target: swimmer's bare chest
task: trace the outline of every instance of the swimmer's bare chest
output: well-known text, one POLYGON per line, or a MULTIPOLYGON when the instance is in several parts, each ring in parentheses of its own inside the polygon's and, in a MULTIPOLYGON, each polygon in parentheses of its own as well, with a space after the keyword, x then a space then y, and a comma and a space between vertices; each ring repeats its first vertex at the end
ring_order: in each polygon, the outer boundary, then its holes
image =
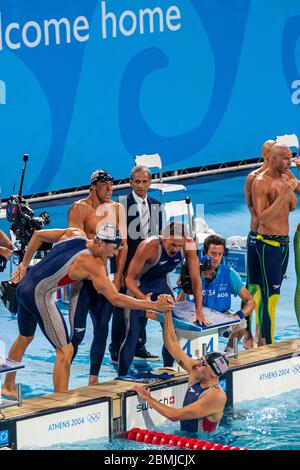
POLYGON ((87 211, 84 222, 84 230, 88 238, 94 238, 98 224, 104 225, 109 224, 118 227, 119 223, 118 204, 114 203, 101 205, 96 209, 89 207, 87 211))
MULTIPOLYGON (((281 180, 272 180, 268 179, 266 180, 267 184, 268 191, 267 192, 268 206, 271 206, 278 197, 281 192, 283 189, 287 180, 288 179, 284 177, 283 176, 281 180)), ((294 198, 294 194, 292 193, 289 200, 287 200, 285 205, 284 206, 282 215, 289 212, 289 207, 294 198)))

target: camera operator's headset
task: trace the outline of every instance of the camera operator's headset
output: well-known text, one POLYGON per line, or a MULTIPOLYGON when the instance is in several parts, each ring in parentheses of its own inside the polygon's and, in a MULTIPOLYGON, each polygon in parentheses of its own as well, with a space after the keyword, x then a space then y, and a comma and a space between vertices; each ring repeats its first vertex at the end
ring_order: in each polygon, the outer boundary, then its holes
MULTIPOLYGON (((191 279, 189 273, 188 267, 186 263, 184 263, 181 268, 180 279, 181 288, 185 293, 189 294, 193 294, 192 289, 191 279)), ((202 255, 200 259, 200 273, 202 267, 202 272, 206 270, 210 267, 211 263, 211 259, 207 254, 209 246, 207 244, 205 239, 204 241, 202 251, 202 255)), ((214 281, 218 272, 216 271, 213 276, 213 277, 209 279, 205 279, 208 284, 214 281)), ((224 245, 224 256, 228 256, 228 248, 224 245)))

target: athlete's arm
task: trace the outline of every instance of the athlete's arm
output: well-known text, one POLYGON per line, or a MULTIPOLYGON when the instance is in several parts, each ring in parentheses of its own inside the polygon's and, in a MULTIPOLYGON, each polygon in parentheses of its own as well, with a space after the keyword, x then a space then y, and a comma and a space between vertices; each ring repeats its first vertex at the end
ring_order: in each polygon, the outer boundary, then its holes
POLYGON ((28 267, 33 257, 40 247, 43 242, 53 243, 60 241, 65 235, 66 237, 70 236, 76 232, 76 233, 84 235, 85 234, 81 230, 75 229, 65 228, 67 229, 53 229, 39 230, 34 232, 27 247, 23 260, 18 266, 16 270, 12 275, 11 279, 14 283, 18 283, 25 275, 28 267))
POLYGON ((163 328, 163 337, 164 345, 170 354, 177 363, 183 368, 191 373, 193 365, 197 362, 189 357, 183 350, 178 343, 176 335, 172 318, 172 314, 169 310, 169 312, 165 313, 164 317, 163 328))
POLYGON ((119 293, 115 286, 106 275, 103 270, 99 269, 99 265, 95 263, 89 263, 89 266, 86 268, 90 278, 97 292, 103 295, 111 303, 115 306, 126 309, 147 310, 151 309, 163 312, 167 311, 174 306, 173 299, 169 298, 168 299, 164 296, 159 297, 156 302, 149 301, 145 295, 145 300, 139 300, 129 296, 119 293))
POLYGON ((70 227, 74 227, 79 228, 83 230, 85 230, 84 221, 85 223, 85 211, 83 206, 82 205, 81 201, 78 201, 73 204, 70 208, 68 212, 68 226, 70 227))
POLYGON ((192 285, 192 291, 194 296, 195 302, 195 320, 202 324, 208 325, 212 323, 204 316, 202 309, 202 282, 200 274, 199 263, 195 242, 191 239, 188 239, 184 247, 184 253, 188 267, 192 285))
POLYGON ((7 259, 12 255, 13 251, 13 245, 11 241, 6 235, 5 233, 0 230, 0 255, 5 258, 7 259))
POLYGON ((251 192, 252 187, 255 177, 251 172, 247 177, 245 182, 244 189, 244 194, 246 203, 249 209, 254 206, 253 205, 253 204, 251 192))
POLYGON ((268 198, 266 186, 267 181, 266 181, 259 177, 257 177, 254 182, 252 188, 252 194, 254 206, 257 215, 260 223, 266 225, 270 223, 277 215, 279 211, 281 211, 284 205, 289 199, 291 194, 294 190, 298 184, 297 180, 293 179, 288 180, 276 199, 269 207, 268 198))
POLYGON ((121 285, 124 268, 127 256, 128 249, 127 240, 127 229, 125 212, 124 208, 122 204, 118 203, 117 205, 118 217, 118 226, 120 234, 122 241, 122 248, 118 252, 116 259, 116 272, 114 276, 114 283, 119 291, 121 285))
POLYGON ((139 384, 132 388, 138 393, 139 397, 148 403, 154 409, 159 413, 172 421, 196 419, 207 417, 216 414, 221 414, 224 408, 226 401, 226 395, 220 390, 213 390, 208 392, 202 397, 193 403, 180 408, 173 408, 162 403, 152 397, 150 391, 139 384))
POLYGON ((13 245, 11 241, 7 236, 5 233, 0 230, 0 246, 6 248, 10 250, 13 250, 13 245))
POLYGON ((145 299, 146 295, 138 288, 137 284, 137 280, 139 275, 148 260, 149 261, 153 257, 153 253, 155 253, 157 248, 153 243, 153 241, 143 240, 139 245, 129 265, 126 277, 125 278, 125 283, 129 291, 138 299, 145 299))

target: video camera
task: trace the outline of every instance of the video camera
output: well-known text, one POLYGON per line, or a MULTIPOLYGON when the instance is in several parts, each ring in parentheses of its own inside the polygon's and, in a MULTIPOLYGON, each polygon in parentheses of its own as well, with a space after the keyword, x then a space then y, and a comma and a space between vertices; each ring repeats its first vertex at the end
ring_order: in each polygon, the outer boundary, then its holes
MULTIPOLYGON (((25 249, 29 242, 35 230, 40 230, 50 223, 50 217, 45 211, 41 213, 39 217, 35 216, 33 211, 25 199, 21 196, 15 195, 11 195, 7 203, 6 212, 6 217, 9 222, 12 222, 10 229, 16 237, 16 240, 20 242, 21 247, 19 256, 19 260, 22 261, 25 251, 25 249)), ((43 251, 49 250, 51 248, 51 244, 45 243, 38 250, 43 251)))
MULTIPOLYGON (((14 254, 18 257, 18 264, 23 260, 26 248, 35 230, 40 230, 50 223, 50 216, 44 211, 37 218, 26 200, 22 196, 22 191, 27 161, 29 157, 26 153, 23 158, 24 164, 23 166, 20 187, 18 195, 11 195, 7 202, 6 211, 6 217, 8 221, 12 223, 10 230, 15 236, 20 245, 19 249, 14 250, 14 254)), ((16 297, 16 288, 17 286, 10 281, 2 281, 0 287, 0 291, 4 305, 13 313, 17 313, 18 304, 16 297)), ((39 247, 39 251, 46 251, 52 248, 52 243, 44 243, 39 247)), ((4 271, 7 261, 4 257, 4 260, 0 259, 0 271, 4 271)))
MULTIPOLYGON (((187 294, 193 295, 191 278, 189 273, 188 264, 184 263, 181 268, 179 284, 183 291, 187 294)), ((208 270, 211 266, 211 260, 209 256, 203 256, 200 260, 199 266, 200 268, 200 273, 208 270)))

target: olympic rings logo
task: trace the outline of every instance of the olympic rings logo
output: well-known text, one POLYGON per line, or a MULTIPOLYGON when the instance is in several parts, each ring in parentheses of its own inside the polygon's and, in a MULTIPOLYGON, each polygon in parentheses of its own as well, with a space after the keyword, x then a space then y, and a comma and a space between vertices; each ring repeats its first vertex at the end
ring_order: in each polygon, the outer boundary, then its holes
POLYGON ((296 374, 299 373, 300 373, 300 365, 293 365, 291 369, 292 369, 292 372, 296 374))
POLYGON ((88 415, 87 416, 87 421, 92 424, 93 423, 95 423, 99 421, 101 416, 101 413, 99 412, 97 413, 92 413, 88 415))
POLYGON ((226 265, 234 269, 238 268, 237 267, 237 262, 234 262, 230 261, 226 263, 226 265))

